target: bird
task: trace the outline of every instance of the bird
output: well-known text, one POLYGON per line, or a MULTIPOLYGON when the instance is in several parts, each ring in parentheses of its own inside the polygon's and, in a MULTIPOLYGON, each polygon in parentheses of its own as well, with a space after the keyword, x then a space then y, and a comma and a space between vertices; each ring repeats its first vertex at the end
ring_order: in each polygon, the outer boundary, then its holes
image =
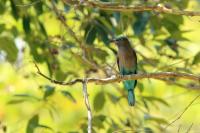
MULTIPOLYGON (((118 49, 117 54, 117 63, 120 75, 126 75, 137 74, 137 56, 135 51, 131 46, 131 44, 129 40, 126 36, 121 36, 114 39, 111 39, 111 43, 112 42, 116 44, 118 49)), ((134 106, 135 104, 135 97, 134 90, 137 84, 137 80, 127 80, 123 81, 124 88, 128 91, 128 102, 130 106, 134 106)))

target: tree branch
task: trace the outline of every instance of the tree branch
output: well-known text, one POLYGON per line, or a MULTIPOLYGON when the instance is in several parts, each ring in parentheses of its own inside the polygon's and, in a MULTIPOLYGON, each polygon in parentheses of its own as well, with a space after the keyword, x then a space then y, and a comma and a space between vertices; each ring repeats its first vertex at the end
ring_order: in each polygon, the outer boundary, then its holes
POLYGON ((188 104, 180 115, 174 120, 170 123, 164 128, 165 130, 174 123, 182 117, 182 116, 189 108, 200 96, 200 94, 198 95, 188 104))
MULTIPOLYGON (((149 73, 137 74, 127 75, 121 76, 123 75, 115 76, 107 78, 99 79, 101 78, 87 78, 87 82, 89 83, 104 84, 112 83, 116 82, 120 82, 126 80, 133 80, 147 78, 159 79, 168 78, 180 78, 187 79, 199 82, 200 84, 200 76, 195 75, 186 73, 167 72, 166 72, 161 72, 157 73, 149 73)), ((52 79, 51 78, 47 76, 42 73, 41 72, 39 68, 35 62, 35 66, 37 69, 37 73, 40 75, 53 83, 61 85, 73 85, 77 83, 84 83, 84 79, 78 78, 69 82, 65 82, 59 81, 52 79)))
POLYGON ((120 3, 107 2, 93 1, 85 1, 81 2, 77 0, 62 0, 65 4, 72 5, 80 5, 89 8, 97 8, 103 10, 111 11, 126 12, 136 12, 149 11, 153 11, 161 13, 171 14, 176 15, 195 16, 200 16, 200 12, 191 11, 187 11, 174 9, 168 8, 159 4, 156 6, 142 6, 138 5, 138 6, 131 5, 127 6, 120 3))
POLYGON ((84 79, 83 84, 83 91, 85 102, 86 108, 87 106, 88 118, 88 133, 92 133, 92 112, 90 106, 89 99, 88 99, 87 84, 87 79, 84 79))

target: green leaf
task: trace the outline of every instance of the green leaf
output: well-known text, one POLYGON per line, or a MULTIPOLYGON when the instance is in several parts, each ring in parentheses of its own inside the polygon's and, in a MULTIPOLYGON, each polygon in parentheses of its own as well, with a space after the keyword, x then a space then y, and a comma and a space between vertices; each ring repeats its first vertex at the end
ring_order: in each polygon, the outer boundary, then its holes
POLYGON ((37 128, 39 124, 39 116, 38 115, 34 115, 28 122, 28 124, 26 128, 26 133, 34 133, 35 128, 37 128))
POLYGON ((132 27, 134 31, 135 35, 139 36, 140 35, 145 31, 145 28, 149 20, 150 16, 151 15, 147 12, 142 12, 144 13, 136 13, 135 15, 137 20, 133 25, 132 27))
POLYGON ((166 38, 165 41, 170 48, 177 54, 179 53, 178 48, 179 47, 177 43, 177 40, 173 38, 166 38))
MULTIPOLYGON (((31 55, 33 56, 34 60, 38 62, 39 63, 45 62, 48 63, 48 58, 46 57, 48 57, 46 52, 44 52, 46 50, 46 45, 43 43, 45 42, 37 41, 38 40, 43 40, 40 38, 42 37, 36 36, 31 36, 33 37, 26 36, 28 37, 26 41, 28 42, 30 49, 31 55), (43 51, 43 52, 39 52, 40 50, 43 51), (36 39, 33 38, 37 38, 38 39, 37 40, 36 39)), ((49 65, 51 64, 46 64, 49 65)))
POLYGON ((110 93, 106 93, 109 98, 113 104, 115 104, 121 99, 119 97, 115 96, 115 95, 110 93))
POLYGON ((12 0, 10 0, 12 10, 12 14, 15 19, 17 20, 19 17, 19 10, 16 6, 15 2, 12 0))
POLYGON ((34 4, 35 12, 36 10, 37 15, 41 15, 43 12, 43 2, 41 0, 39 4, 34 4))
POLYGON ((64 10, 65 12, 69 12, 70 8, 70 6, 66 4, 64 4, 64 10))
POLYGON ((39 23, 40 29, 44 36, 47 37, 47 33, 45 28, 43 24, 43 22, 42 24, 39 20, 39 23))
POLYGON ((142 99, 142 101, 144 105, 144 106, 149 112, 150 109, 148 104, 146 100, 142 99))
POLYGON ((23 16, 22 20, 23 26, 23 30, 24 28, 25 33, 29 34, 31 30, 30 26, 30 22, 31 20, 29 16, 23 16))
POLYGON ((100 25, 96 25, 96 26, 98 33, 98 34, 103 42, 104 42, 104 44, 108 45, 109 44, 109 40, 107 31, 105 29, 106 27, 102 24, 100 25))
MULTIPOLYGON (((55 71, 54 72, 56 80, 63 81, 67 78, 68 75, 69 77, 69 74, 62 71, 62 70, 59 69, 55 71)), ((50 69, 52 69, 51 67, 50 69)))
POLYGON ((45 89, 44 92, 45 90, 43 98, 45 101, 48 97, 53 95, 55 91, 55 87, 47 85, 43 88, 45 89))
POLYGON ((5 29, 5 24, 0 24, 0 33, 4 31, 5 29))
POLYGON ((107 55, 108 57, 108 53, 104 50, 97 48, 96 48, 91 52, 93 52, 93 56, 94 56, 102 61, 103 64, 106 60, 107 55))
POLYGON ((104 107, 105 101, 105 97, 104 92, 100 91, 102 92, 97 93, 94 99, 94 103, 93 104, 94 110, 98 112, 99 111, 104 107))
POLYGON ((37 97, 29 94, 15 94, 14 97, 23 98, 33 99, 38 101, 41 100, 37 97))
POLYGON ((151 128, 147 127, 144 127, 144 133, 154 133, 154 132, 151 128))
POLYGON ((183 24, 184 21, 183 16, 180 15, 180 16, 168 14, 164 14, 164 16, 163 14, 164 18, 172 22, 173 23, 177 24, 178 25, 183 24))
POLYGON ((200 52, 198 52, 195 56, 193 60, 192 64, 198 64, 200 61, 200 52))
POLYGON ((142 83, 138 82, 137 81, 137 86, 142 93, 144 91, 144 87, 142 83))
POLYGON ((50 130, 54 132, 54 131, 51 127, 44 125, 40 125, 42 124, 38 125, 37 127, 44 128, 50 130))
POLYGON ((5 2, 7 1, 3 0, 5 1, 0 2, 0 14, 3 14, 6 9, 5 2))
POLYGON ((179 28, 179 24, 176 23, 168 18, 164 18, 163 20, 162 18, 162 24, 168 31, 172 36, 174 33, 176 33, 180 32, 179 28))
POLYGON ((19 104, 26 101, 24 100, 26 99, 14 99, 9 101, 8 100, 7 104, 19 104))
POLYGON ((106 116, 104 115, 97 115, 99 116, 94 116, 93 118, 93 122, 92 120, 93 126, 94 126, 100 129, 103 128, 104 128, 103 122, 106 120, 106 116))
POLYGON ((15 41, 8 37, 0 37, 0 50, 4 50, 2 51, 6 52, 6 57, 8 61, 12 63, 16 61, 18 52, 18 50, 14 42, 15 41))
POLYGON ((116 22, 120 22, 120 18, 121 16, 120 12, 113 12, 113 17, 115 18, 116 22))
POLYGON ((150 102, 151 102, 155 101, 163 104, 164 105, 169 106, 169 104, 164 100, 160 98, 151 96, 143 96, 144 99, 150 102))
POLYGON ((168 124, 168 122, 163 118, 162 118, 151 116, 147 114, 146 114, 144 119, 148 121, 153 121, 159 124, 168 124))
POLYGON ((90 44, 89 45, 93 44, 94 40, 95 40, 97 31, 96 30, 95 26, 93 26, 89 25, 86 29, 88 29, 86 32, 85 36, 86 44, 90 44))
POLYGON ((62 90, 64 91, 61 91, 61 94, 73 102, 76 103, 76 99, 74 98, 70 92, 66 91, 62 90))
POLYGON ((13 96, 18 97, 32 97, 28 94, 16 94, 13 96))

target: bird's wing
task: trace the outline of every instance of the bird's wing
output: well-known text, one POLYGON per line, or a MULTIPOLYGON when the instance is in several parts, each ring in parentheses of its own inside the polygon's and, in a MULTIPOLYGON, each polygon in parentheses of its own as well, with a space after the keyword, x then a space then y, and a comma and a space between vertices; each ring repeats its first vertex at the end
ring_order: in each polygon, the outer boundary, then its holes
POLYGON ((135 71, 135 75, 137 72, 137 56, 135 50, 133 50, 133 54, 135 58, 134 63, 135 61, 135 68, 136 66, 135 71))
POLYGON ((119 57, 117 55, 117 65, 120 72, 119 61, 119 57))

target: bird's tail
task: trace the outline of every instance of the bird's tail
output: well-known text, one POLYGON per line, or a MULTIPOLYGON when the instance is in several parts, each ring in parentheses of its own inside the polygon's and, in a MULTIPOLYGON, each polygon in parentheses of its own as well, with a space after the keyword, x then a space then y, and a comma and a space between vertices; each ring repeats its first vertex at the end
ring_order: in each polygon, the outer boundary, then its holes
POLYGON ((129 89, 131 90, 128 90, 128 102, 130 106, 134 106, 135 104, 135 97, 133 89, 129 89))

